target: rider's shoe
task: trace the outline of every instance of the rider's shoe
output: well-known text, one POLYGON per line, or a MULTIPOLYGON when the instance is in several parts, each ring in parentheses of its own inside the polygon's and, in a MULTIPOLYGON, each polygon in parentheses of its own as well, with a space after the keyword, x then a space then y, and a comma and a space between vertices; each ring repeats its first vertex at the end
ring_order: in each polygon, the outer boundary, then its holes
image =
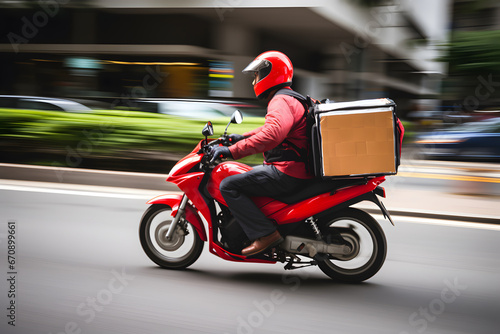
POLYGON ((260 253, 271 247, 273 247, 279 244, 284 240, 278 231, 276 231, 266 236, 256 239, 251 245, 247 247, 242 250, 242 255, 249 256, 255 255, 260 253))

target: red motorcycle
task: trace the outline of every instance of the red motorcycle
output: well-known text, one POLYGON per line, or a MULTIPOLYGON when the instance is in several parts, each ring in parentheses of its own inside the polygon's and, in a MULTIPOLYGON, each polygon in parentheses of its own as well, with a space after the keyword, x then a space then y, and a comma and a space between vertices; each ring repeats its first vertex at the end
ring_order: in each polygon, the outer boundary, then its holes
POLYGON ((284 195, 278 198, 259 197, 253 199, 263 212, 276 223, 284 241, 279 245, 260 254, 250 257, 242 256, 240 251, 251 243, 230 212, 219 190, 220 182, 226 177, 251 170, 250 166, 232 161, 210 163, 210 151, 216 145, 231 145, 226 132, 231 123, 242 123, 241 112, 235 111, 222 136, 214 141, 207 138, 213 135, 213 125, 208 121, 202 132, 205 139, 201 140, 192 152, 178 162, 170 172, 167 181, 177 185, 184 194, 175 193, 162 195, 147 201, 151 204, 142 217, 139 230, 141 245, 150 259, 161 267, 172 269, 183 269, 194 263, 201 254, 204 241, 208 241, 209 251, 225 260, 241 262, 264 263, 286 262, 285 269, 294 269, 316 264, 331 279, 349 282, 361 282, 376 274, 385 261, 387 247, 384 233, 377 221, 365 211, 351 206, 365 200, 374 202, 394 226, 391 217, 377 196, 385 197, 385 189, 379 186, 385 180, 385 176, 331 180, 316 180, 298 193, 284 195), (206 230, 203 217, 208 228, 206 230))

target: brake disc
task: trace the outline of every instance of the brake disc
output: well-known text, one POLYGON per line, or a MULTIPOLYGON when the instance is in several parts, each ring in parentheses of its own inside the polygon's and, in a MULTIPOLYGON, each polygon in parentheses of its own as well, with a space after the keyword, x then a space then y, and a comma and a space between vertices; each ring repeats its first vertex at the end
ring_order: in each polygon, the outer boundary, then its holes
POLYGON ((170 240, 167 237, 167 233, 171 224, 171 221, 164 221, 157 226, 155 232, 155 239, 158 244, 163 250, 170 251, 174 251, 180 248, 184 242, 185 234, 183 230, 180 226, 180 224, 178 224, 175 231, 172 236, 170 240))

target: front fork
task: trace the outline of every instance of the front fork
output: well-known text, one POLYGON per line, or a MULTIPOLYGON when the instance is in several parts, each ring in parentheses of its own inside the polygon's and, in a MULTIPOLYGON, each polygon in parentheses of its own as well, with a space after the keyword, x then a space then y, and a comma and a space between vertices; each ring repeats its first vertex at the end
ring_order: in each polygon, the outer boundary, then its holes
POLYGON ((175 216, 171 224, 170 225, 166 235, 167 240, 171 240, 172 237, 179 221, 183 215, 184 215, 186 206, 188 201, 188 197, 184 194, 178 208, 177 214, 175 216))

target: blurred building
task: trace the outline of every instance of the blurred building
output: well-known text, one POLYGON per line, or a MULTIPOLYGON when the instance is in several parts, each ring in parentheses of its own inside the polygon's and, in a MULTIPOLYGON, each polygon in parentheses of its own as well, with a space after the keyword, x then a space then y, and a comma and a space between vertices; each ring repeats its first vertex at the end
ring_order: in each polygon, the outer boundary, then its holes
POLYGON ((453 31, 466 31, 489 30, 500 30, 500 2, 494 1, 461 0, 460 0, 454 0, 452 16, 453 31))
POLYGON ((0 50, 0 93, 74 97, 125 101, 130 97, 215 97, 254 98, 250 79, 240 72, 255 56, 264 51, 273 49, 285 52, 295 65, 294 89, 318 98, 328 97, 337 100, 389 97, 397 101, 401 111, 410 111, 413 101, 435 97, 440 91, 440 82, 447 68, 435 60, 439 55, 439 45, 445 42, 450 24, 451 0, 431 1, 392 0, 388 1, 364 0, 172 0, 168 1, 92 0, 70 1, 66 0, 22 1, 0 1, 0 29, 1 33, 0 50))

